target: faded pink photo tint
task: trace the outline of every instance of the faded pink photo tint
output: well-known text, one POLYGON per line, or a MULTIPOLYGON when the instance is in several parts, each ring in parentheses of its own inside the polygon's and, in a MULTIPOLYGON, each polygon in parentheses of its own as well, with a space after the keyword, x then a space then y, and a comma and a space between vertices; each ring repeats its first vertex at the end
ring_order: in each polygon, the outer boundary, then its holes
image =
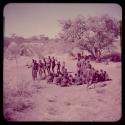
POLYGON ((115 122, 120 120, 122 116, 122 104, 121 91, 122 87, 121 82, 121 57, 122 25, 122 8, 117 4, 54 4, 46 3, 42 4, 24 3, 10 3, 5 6, 4 11, 4 16, 5 20, 4 24, 4 73, 3 96, 3 113, 5 120, 10 121, 60 121, 101 122, 105 121, 108 122, 115 122))

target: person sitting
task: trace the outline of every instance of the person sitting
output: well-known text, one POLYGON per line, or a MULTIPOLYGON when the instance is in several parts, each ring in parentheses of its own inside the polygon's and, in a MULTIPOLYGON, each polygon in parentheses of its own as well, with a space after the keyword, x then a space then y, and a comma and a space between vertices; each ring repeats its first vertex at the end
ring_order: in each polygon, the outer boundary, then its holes
POLYGON ((100 71, 96 70, 93 76, 93 83, 95 83, 99 82, 99 72, 100 71))
POLYGON ((63 75, 67 77, 68 76, 68 72, 66 67, 62 73, 63 75))
POLYGON ((75 85, 79 85, 83 82, 82 81, 81 77, 77 74, 76 73, 74 78, 75 80, 75 85))
POLYGON ((67 76, 63 76, 61 84, 62 87, 67 86, 68 86, 68 77, 67 76))
POLYGON ((58 74, 53 74, 54 76, 53 83, 56 84, 57 82, 58 74))
POLYGON ((73 83, 73 77, 70 73, 69 78, 69 82, 68 80, 69 85, 72 85, 73 83))
MULTIPOLYGON (((87 77, 88 81, 87 79, 87 85, 88 87, 92 85, 93 81, 94 73, 95 73, 95 69, 90 65, 88 69, 87 77)), ((95 87, 95 84, 94 85, 95 87)))
POLYGON ((99 81, 102 81, 100 82, 104 81, 104 75, 102 74, 104 74, 102 69, 100 69, 99 77, 99 81))
POLYGON ((49 73, 47 77, 47 83, 52 83, 54 78, 53 74, 51 73, 49 73))
POLYGON ((79 78, 78 80, 78 82, 79 80, 78 85, 82 85, 83 84, 83 80, 82 76, 77 77, 79 78))
POLYGON ((81 78, 82 80, 82 84, 86 84, 86 78, 85 80, 86 76, 84 73, 81 78))
POLYGON ((110 80, 108 75, 106 71, 104 71, 104 81, 106 81, 110 80))

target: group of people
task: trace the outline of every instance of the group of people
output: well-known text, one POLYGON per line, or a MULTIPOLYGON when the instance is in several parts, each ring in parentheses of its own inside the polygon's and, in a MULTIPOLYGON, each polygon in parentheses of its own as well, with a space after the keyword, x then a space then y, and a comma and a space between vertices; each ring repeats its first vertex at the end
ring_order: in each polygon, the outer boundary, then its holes
POLYGON ((101 82, 105 81, 110 80, 108 75, 107 72, 102 69, 98 70, 97 70, 93 67, 92 66, 90 63, 90 61, 85 58, 78 58, 77 65, 77 73, 75 75, 78 79, 78 83, 83 84, 87 84, 88 86, 92 84, 94 84, 95 87, 95 83, 100 82, 101 82))
POLYGON ((48 58, 44 58, 38 62, 37 61, 33 59, 32 62, 32 74, 33 80, 36 80, 39 74, 40 79, 46 79, 48 83, 52 83, 58 85, 63 86, 78 85, 87 84, 87 86, 94 84, 95 87, 95 83, 102 81, 110 80, 109 79, 109 77, 106 71, 103 71, 101 68, 100 71, 92 67, 89 60, 82 58, 78 58, 77 65, 77 71, 73 77, 73 75, 70 71, 69 73, 65 65, 65 63, 64 61, 61 65, 60 61, 59 61, 53 57, 48 56, 48 58))

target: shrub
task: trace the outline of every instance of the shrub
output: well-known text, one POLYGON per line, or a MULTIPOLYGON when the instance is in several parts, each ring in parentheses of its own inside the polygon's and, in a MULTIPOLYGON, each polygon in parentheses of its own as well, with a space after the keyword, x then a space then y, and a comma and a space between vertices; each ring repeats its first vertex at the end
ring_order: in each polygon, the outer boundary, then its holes
POLYGON ((4 83, 4 103, 3 105, 4 109, 4 116, 6 120, 16 120, 16 112, 24 112, 26 110, 31 109, 33 108, 33 104, 30 97, 32 96, 31 83, 29 86, 29 83, 23 81, 22 85, 20 82, 20 86, 18 83, 17 87, 12 88, 11 86, 10 88, 10 83, 4 83))
POLYGON ((114 53, 106 55, 101 58, 102 61, 109 60, 115 62, 120 62, 121 60, 121 54, 119 53, 114 53))
POLYGON ((111 61, 116 62, 120 62, 121 60, 121 55, 118 53, 114 53, 116 54, 112 54, 111 57, 111 61))

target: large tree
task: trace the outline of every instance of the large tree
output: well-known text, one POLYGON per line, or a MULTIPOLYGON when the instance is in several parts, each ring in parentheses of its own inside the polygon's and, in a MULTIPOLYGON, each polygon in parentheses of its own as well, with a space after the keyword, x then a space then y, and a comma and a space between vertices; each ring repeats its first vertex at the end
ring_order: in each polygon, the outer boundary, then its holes
POLYGON ((82 17, 78 17, 74 20, 66 20, 60 21, 60 23, 62 27, 62 32, 60 33, 60 37, 64 39, 66 41, 70 42, 74 42, 78 44, 81 49, 86 50, 91 53, 92 56, 99 60, 100 60, 101 54, 102 56, 102 51, 105 49, 109 49, 114 46, 113 45, 112 43, 116 40, 115 39, 119 34, 119 22, 114 18, 108 16, 108 15, 104 15, 102 16, 86 17, 80 16, 82 17))

